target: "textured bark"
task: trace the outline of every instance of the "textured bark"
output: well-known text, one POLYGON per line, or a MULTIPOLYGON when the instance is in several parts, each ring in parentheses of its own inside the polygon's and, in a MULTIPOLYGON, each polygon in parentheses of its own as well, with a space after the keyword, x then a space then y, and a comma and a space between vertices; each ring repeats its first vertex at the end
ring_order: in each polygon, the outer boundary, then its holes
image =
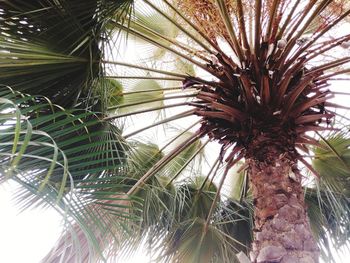
POLYGON ((312 235, 304 201, 304 196, 301 184, 301 176, 296 167, 295 157, 295 153, 284 152, 274 146, 265 147, 264 152, 264 158, 250 158, 248 161, 250 166, 249 175, 253 191, 254 205, 255 209, 254 217, 255 223, 254 236, 254 240, 250 257, 253 263, 317 263, 319 256, 319 250, 315 241, 312 235))

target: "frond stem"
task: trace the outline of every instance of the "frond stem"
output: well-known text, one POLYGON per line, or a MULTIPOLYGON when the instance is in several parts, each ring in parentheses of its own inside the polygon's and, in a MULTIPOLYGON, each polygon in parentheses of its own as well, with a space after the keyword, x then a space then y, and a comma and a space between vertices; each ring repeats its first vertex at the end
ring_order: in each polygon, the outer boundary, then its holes
POLYGON ((117 109, 129 107, 139 105, 155 102, 169 100, 173 99, 188 98, 194 97, 198 94, 187 94, 185 95, 181 95, 165 97, 158 98, 147 100, 143 100, 139 102, 136 102, 127 104, 123 104, 111 107, 108 107, 108 110, 112 110, 117 109))
POLYGON ((126 139, 146 130, 157 126, 162 124, 166 123, 183 118, 191 116, 195 111, 195 109, 193 109, 180 113, 155 123, 144 127, 140 129, 130 133, 124 136, 122 136, 126 139))
POLYGON ((191 129, 192 128, 201 122, 202 121, 201 119, 195 122, 191 125, 185 129, 180 133, 173 138, 167 143, 159 150, 160 152, 167 148, 170 145, 176 140, 191 129))
POLYGON ((189 87, 184 90, 183 87, 169 87, 167 88, 157 89, 141 90, 137 91, 123 92, 119 94, 116 94, 121 96, 126 95, 136 94, 145 93, 158 91, 163 91, 163 92, 175 90, 180 90, 186 92, 184 91, 189 91, 194 92, 191 90, 196 90, 196 88, 194 87, 189 87))
MULTIPOLYGON (((347 16, 350 14, 350 9, 348 10, 338 18, 321 31, 320 33, 304 46, 289 60, 293 62, 297 57, 298 57, 322 36, 341 21, 347 16)), ((286 64, 288 65, 290 62, 286 64)))
POLYGON ((258 58, 259 57, 260 49, 260 45, 261 27, 261 13, 262 5, 261 0, 255 0, 255 40, 255 46, 254 44, 255 50, 255 54, 258 58))
POLYGON ((245 24, 244 14, 242 0, 237 0, 237 5, 238 13, 239 17, 237 19, 239 24, 240 32, 242 36, 244 48, 246 49, 249 58, 250 56, 250 47, 247 36, 245 24))
POLYGON ((201 41, 187 30, 168 15, 164 12, 163 12, 148 0, 142 0, 146 3, 159 13, 162 15, 179 29, 198 44, 210 53, 212 53, 212 51, 205 45, 204 45, 202 41, 201 41))
POLYGON ((334 40, 335 42, 329 45, 325 46, 322 48, 314 50, 309 52, 309 54, 314 53, 314 54, 307 57, 306 61, 309 61, 314 58, 340 45, 345 41, 350 40, 350 35, 348 35, 334 40))
MULTIPOLYGON (((173 10, 185 21, 208 42, 217 52, 221 52, 221 50, 218 45, 217 45, 210 40, 207 36, 208 35, 204 34, 200 28, 199 28, 183 15, 167 0, 162 0, 173 10)), ((208 51, 211 53, 209 49, 208 51)))
POLYGON ((167 185, 167 186, 171 184, 181 173, 187 166, 203 149, 210 141, 210 139, 209 139, 205 142, 204 142, 202 146, 198 149, 196 151, 185 163, 176 174, 172 177, 167 185))
POLYGON ((270 41, 272 30, 273 25, 280 2, 280 0, 274 0, 270 14, 269 20, 267 28, 266 37, 265 41, 267 42, 270 41))
POLYGON ((200 63, 196 61, 190 57, 170 47, 166 46, 151 38, 131 28, 128 28, 118 23, 115 23, 116 26, 121 28, 121 29, 138 37, 154 45, 164 49, 189 61, 194 64, 203 69, 211 74, 214 72, 207 67, 207 66, 200 63))
POLYGON ((344 58, 338 59, 334 61, 321 65, 317 67, 312 68, 305 76, 316 73, 322 71, 328 70, 335 67, 342 65, 348 62, 350 62, 350 57, 346 57, 344 58))
POLYGON ((291 10, 283 25, 278 34, 277 38, 278 40, 281 39, 293 15, 301 0, 297 0, 291 10))
POLYGON ((164 77, 146 76, 116 76, 110 75, 112 76, 107 76, 104 78, 119 79, 144 79, 161 80, 178 81, 183 81, 184 79, 185 78, 168 77, 164 77))
POLYGON ((147 71, 154 72, 166 75, 173 76, 181 78, 185 78, 189 76, 188 75, 180 74, 162 70, 154 69, 142 66, 132 64, 123 62, 113 61, 105 60, 100 61, 103 63, 116 65, 128 67, 140 69, 147 71))
POLYGON ((222 20, 223 21, 230 38, 231 41, 228 42, 232 44, 232 47, 235 52, 239 58, 239 59, 241 63, 245 60, 244 57, 243 52, 236 36, 231 20, 230 16, 227 9, 226 4, 224 0, 216 0, 216 2, 218 6, 222 20))
POLYGON ((146 113, 147 112, 160 110, 174 107, 185 106, 190 106, 189 103, 185 102, 181 103, 178 103, 169 105, 165 105, 157 107, 155 107, 148 109, 136 111, 130 113, 120 114, 113 116, 106 117, 102 120, 106 121, 114 119, 123 118, 121 117, 126 117, 138 114, 146 113))
MULTIPOLYGON (((331 0, 323 0, 316 8, 316 9, 311 15, 305 23, 304 23, 302 28, 298 31, 297 30, 307 16, 308 13, 316 2, 316 0, 311 0, 313 1, 310 1, 309 5, 304 11, 299 21, 292 29, 288 37, 287 38, 288 42, 282 56, 279 61, 278 66, 281 67, 285 61, 295 45, 295 44, 310 24, 317 16, 325 6, 329 4, 331 0), (293 38, 293 34, 297 31, 296 35, 293 38)), ((295 61, 291 59, 290 59, 288 63, 286 63, 283 67, 283 71, 291 65, 289 64, 295 61)))
POLYGON ((205 225, 205 229, 207 229, 210 223, 210 220, 216 206, 217 201, 220 195, 221 190, 224 182, 227 176, 229 169, 234 165, 240 160, 243 158, 243 155, 239 155, 235 160, 233 160, 226 164, 226 167, 223 175, 219 183, 219 185, 215 196, 210 208, 206 221, 205 225))
POLYGON ((187 46, 186 44, 176 41, 178 40, 172 39, 171 39, 145 26, 137 22, 133 22, 137 25, 145 30, 158 37, 176 46, 181 49, 185 50, 186 51, 190 54, 193 54, 204 61, 209 62, 209 59, 199 54, 202 51, 192 49, 188 47, 187 46))
POLYGON ((127 193, 128 197, 129 196, 135 193, 148 179, 159 171, 167 164, 176 156, 186 148, 200 138, 204 133, 203 131, 198 131, 174 149, 160 160, 146 173, 137 181, 127 193))
POLYGON ((220 165, 219 163, 221 158, 219 155, 216 160, 215 160, 208 173, 199 190, 199 191, 203 191, 201 190, 203 189, 211 174, 214 170, 215 169, 214 175, 218 169, 220 165), (215 168, 216 166, 216 170, 215 168))

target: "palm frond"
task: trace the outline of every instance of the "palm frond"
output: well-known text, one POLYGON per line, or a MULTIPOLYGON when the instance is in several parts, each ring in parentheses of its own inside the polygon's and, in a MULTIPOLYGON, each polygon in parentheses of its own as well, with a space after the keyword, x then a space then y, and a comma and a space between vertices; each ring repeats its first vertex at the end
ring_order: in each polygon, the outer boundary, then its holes
POLYGON ((53 207, 62 215, 66 222, 67 231, 73 232, 65 240, 72 243, 72 252, 74 257, 88 249, 91 256, 101 256, 103 245, 106 240, 101 238, 97 233, 102 233, 114 240, 111 224, 116 225, 121 229, 126 229, 122 224, 123 218, 136 219, 127 216, 125 210, 131 209, 130 197, 125 196, 123 191, 126 186, 122 183, 125 179, 127 167, 126 153, 128 148, 120 135, 120 130, 108 123, 101 121, 96 113, 79 110, 65 110, 53 104, 43 96, 31 96, 13 91, 6 87, 1 89, 1 149, 0 153, 1 173, 1 182, 12 179, 19 183, 22 188, 16 192, 16 200, 22 209, 35 206, 53 207), (113 187, 113 192, 100 192, 105 186, 113 187), (108 218, 113 218, 106 222, 104 214, 109 207, 108 218), (115 220, 122 217, 121 221, 115 220))
POLYGON ((332 259, 332 254, 329 247, 335 247, 339 249, 344 247, 349 250, 348 238, 350 233, 348 227, 349 223, 350 199, 350 187, 349 183, 350 173, 349 167, 350 163, 349 156, 349 148, 350 142, 347 134, 338 133, 322 139, 321 143, 324 147, 319 147, 314 149, 315 155, 313 162, 313 166, 320 175, 321 179, 316 189, 309 190, 306 197, 310 204, 310 218, 317 220, 313 225, 322 246, 326 247, 328 252, 324 255, 330 262, 332 259))
POLYGON ((2 62, 0 66, 1 74, 0 83, 10 86, 14 89, 34 95, 39 94, 49 97, 53 102, 66 107, 76 105, 79 100, 85 102, 86 98, 91 96, 91 88, 95 85, 95 91, 99 87, 96 83, 102 72, 100 61, 104 51, 101 47, 108 36, 107 21, 128 10, 132 1, 128 0, 115 2, 111 1, 94 0, 84 1, 79 0, 69 1, 64 0, 56 1, 30 1, 17 0, 15 1, 2 1, 0 5, 2 9, 1 18, 1 27, 3 33, 0 38, 1 51, 0 55, 2 62))

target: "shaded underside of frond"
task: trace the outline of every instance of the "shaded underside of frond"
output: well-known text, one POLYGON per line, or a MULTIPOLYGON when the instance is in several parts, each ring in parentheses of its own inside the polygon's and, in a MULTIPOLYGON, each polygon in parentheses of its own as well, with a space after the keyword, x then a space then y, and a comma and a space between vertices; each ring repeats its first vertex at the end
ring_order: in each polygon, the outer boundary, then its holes
POLYGON ((107 20, 113 18, 126 15, 132 1, 104 1, 96 0, 82 1, 78 0, 70 1, 27 1, 17 0, 15 1, 2 1, 0 5, 1 26, 2 32, 0 39, 1 51, 0 55, 2 61, 0 65, 1 74, 0 83, 10 86, 14 89, 34 95, 39 94, 49 97, 53 102, 66 107, 76 105, 79 99, 85 103, 93 90, 98 88, 97 82, 103 71, 100 64, 101 57, 103 53, 103 41, 109 38, 108 31, 105 26, 107 20))

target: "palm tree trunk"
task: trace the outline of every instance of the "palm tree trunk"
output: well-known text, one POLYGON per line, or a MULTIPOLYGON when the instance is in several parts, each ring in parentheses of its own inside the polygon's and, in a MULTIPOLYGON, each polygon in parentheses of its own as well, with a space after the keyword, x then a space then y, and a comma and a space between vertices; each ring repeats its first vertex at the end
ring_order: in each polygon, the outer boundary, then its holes
POLYGON ((279 147, 273 146, 269 146, 264 149, 263 153, 255 152, 253 157, 248 159, 249 165, 249 172, 250 182, 252 186, 255 210, 254 215, 255 226, 254 233, 254 241, 252 246, 251 257, 252 262, 257 263, 280 263, 318 263, 319 249, 312 235, 304 201, 304 195, 301 183, 301 176, 296 167, 296 153, 292 153, 279 150, 279 147))

